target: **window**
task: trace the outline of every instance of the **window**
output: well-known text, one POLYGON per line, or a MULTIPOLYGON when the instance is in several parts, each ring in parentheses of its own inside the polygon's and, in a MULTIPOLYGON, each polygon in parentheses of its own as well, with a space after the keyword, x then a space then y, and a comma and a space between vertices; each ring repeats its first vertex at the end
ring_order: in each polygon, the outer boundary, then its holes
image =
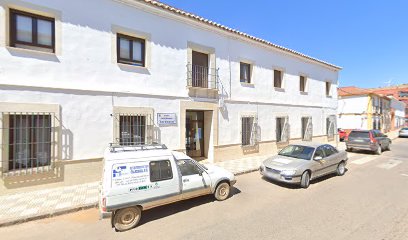
POLYGON ((29 13, 11 9, 10 12, 10 43, 12 47, 16 47, 37 50, 52 52, 55 52, 55 20, 51 18, 29 13))
POLYGON ((242 134, 241 138, 242 140, 242 146, 252 146, 256 144, 256 126, 255 117, 251 116, 253 117, 243 117, 241 118, 242 126, 241 132, 242 134))
POLYGON ((315 160, 317 158, 315 157, 320 157, 324 158, 325 156, 323 149, 323 147, 318 147, 315 152, 314 157, 315 160))
POLYGON ((288 117, 280 117, 276 118, 276 141, 279 142, 288 142, 289 140, 289 130, 288 117))
POLYGON ((335 131, 336 127, 336 117, 335 115, 331 115, 326 118, 326 133, 328 137, 329 141, 332 140, 334 140, 335 131))
POLYGON ((190 160, 179 160, 178 159, 177 164, 180 169, 182 176, 186 176, 200 174, 201 172, 198 166, 195 164, 190 160))
POLYGON ((313 136, 313 132, 312 117, 303 117, 301 118, 302 134, 302 140, 307 141, 311 141, 313 136))
POLYGON ((274 70, 274 87, 277 88, 282 88, 282 71, 278 70, 274 70))
POLYGON ((408 91, 402 91, 400 92, 399 93, 399 97, 408 97, 408 91))
POLYGON ((117 62, 131 65, 140 66, 145 66, 145 41, 144 39, 128 36, 121 34, 117 34, 117 62))
POLYGON ((306 84, 307 78, 304 76, 300 76, 300 92, 306 92, 306 84))
POLYGON ((325 154, 326 157, 330 156, 338 152, 335 148, 329 145, 324 145, 323 147, 325 154))
POLYGON ((242 63, 241 61, 240 66, 240 82, 245 83, 251 83, 251 65, 246 63, 242 63))
POLYGON ((123 115, 119 117, 120 139, 120 144, 123 145, 141 145, 146 143, 146 116, 134 115, 123 115))
POLYGON ((51 151, 52 139, 51 131, 52 133, 51 122, 51 115, 47 114, 21 114, 17 115, 9 115, 9 132, 8 130, 9 161, 8 168, 10 171, 15 170, 19 170, 50 165, 51 161, 51 151))
POLYGON ((149 163, 150 169, 150 182, 155 182, 172 179, 173 178, 171 164, 169 160, 163 160, 159 161, 153 161, 149 163))
POLYGON ((326 91, 326 96, 331 96, 331 83, 330 82, 326 82, 325 84, 326 88, 325 87, 326 91))

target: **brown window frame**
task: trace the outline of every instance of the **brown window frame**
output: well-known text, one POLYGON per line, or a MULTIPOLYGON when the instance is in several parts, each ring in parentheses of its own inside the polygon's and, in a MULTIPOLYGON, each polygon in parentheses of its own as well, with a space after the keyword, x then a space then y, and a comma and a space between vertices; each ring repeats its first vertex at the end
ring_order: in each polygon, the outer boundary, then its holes
POLYGON ((251 64, 242 62, 240 62, 240 82, 243 83, 251 83, 251 64), (243 66, 248 67, 248 77, 247 79, 243 78, 243 74, 241 73, 243 73, 242 68, 243 66))
POLYGON ((306 91, 307 77, 305 76, 301 76, 303 75, 299 76, 299 82, 300 86, 299 91, 304 93, 308 91, 306 91))
POLYGON ((117 33, 117 62, 119 63, 137 66, 145 67, 146 44, 146 40, 144 39, 131 36, 119 33, 117 33), (122 58, 120 55, 120 40, 121 38, 129 41, 129 58, 122 58), (133 60, 133 46, 132 41, 140 42, 142 47, 141 46, 142 56, 142 61, 133 60))
POLYGON ((22 45, 41 48, 50 49, 51 49, 54 54, 55 52, 55 19, 50 17, 46 17, 41 15, 35 14, 14 9, 10 9, 10 46, 15 47, 19 47, 16 45, 22 45), (17 38, 17 33, 16 16, 19 15, 27 17, 30 17, 32 20, 32 42, 28 42, 18 41, 17 38), (38 33, 37 24, 38 20, 42 20, 51 22, 52 26, 51 32, 52 34, 52 45, 50 46, 46 45, 38 44, 38 33))
POLYGON ((283 71, 282 71, 278 69, 274 69, 274 87, 277 88, 283 88, 283 71), (279 72, 279 79, 277 79, 277 72, 279 72), (279 81, 279 86, 277 86, 277 80, 279 81))

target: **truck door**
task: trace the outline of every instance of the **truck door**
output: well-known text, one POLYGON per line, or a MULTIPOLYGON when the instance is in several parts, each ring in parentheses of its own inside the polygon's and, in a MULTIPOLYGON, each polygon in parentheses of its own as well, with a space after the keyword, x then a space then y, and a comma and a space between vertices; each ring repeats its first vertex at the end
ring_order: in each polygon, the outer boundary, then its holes
POLYGON ((182 177, 181 176, 182 188, 182 198, 185 199, 191 198, 197 196, 208 194, 211 191, 209 177, 207 173, 201 169, 191 160, 185 159, 177 160, 177 164, 180 170, 182 177))

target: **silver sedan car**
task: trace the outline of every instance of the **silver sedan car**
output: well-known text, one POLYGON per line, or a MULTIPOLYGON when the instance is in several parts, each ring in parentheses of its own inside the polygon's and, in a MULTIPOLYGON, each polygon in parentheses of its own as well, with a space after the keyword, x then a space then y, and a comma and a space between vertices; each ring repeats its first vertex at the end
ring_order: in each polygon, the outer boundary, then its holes
POLYGON ((308 143, 303 143, 301 144, 297 144, 289 145, 280 151, 278 155, 267 159, 260 165, 260 172, 264 177, 286 183, 300 184, 301 188, 306 188, 310 185, 310 180, 332 173, 335 173, 340 176, 344 174, 348 158, 346 152, 337 150, 336 148, 328 144, 308 143))

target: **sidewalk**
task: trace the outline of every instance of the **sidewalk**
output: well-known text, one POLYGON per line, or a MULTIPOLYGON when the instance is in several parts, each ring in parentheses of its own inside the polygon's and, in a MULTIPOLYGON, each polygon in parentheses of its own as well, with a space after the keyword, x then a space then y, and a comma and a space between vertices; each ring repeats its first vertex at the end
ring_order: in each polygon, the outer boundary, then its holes
MULTIPOLYGON (((99 182, 93 182, 84 184, 40 190, 0 196, 0 227, 53 216, 88 208, 96 207, 98 202, 98 196, 99 182)), ((270 156, 259 156, 221 162, 214 164, 232 172, 237 175, 257 170, 261 162, 270 156)))

